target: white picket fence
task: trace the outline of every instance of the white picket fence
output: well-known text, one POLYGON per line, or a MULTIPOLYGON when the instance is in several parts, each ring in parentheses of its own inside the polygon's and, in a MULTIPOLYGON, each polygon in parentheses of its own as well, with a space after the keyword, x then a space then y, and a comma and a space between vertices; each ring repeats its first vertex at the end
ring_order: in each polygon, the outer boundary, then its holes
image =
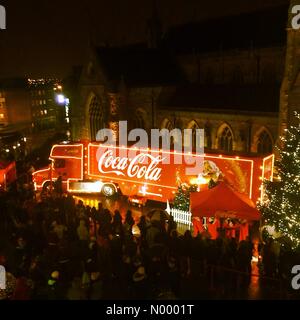
POLYGON ((192 213, 187 211, 183 211, 179 209, 172 208, 171 210, 170 208, 170 215, 172 215, 174 219, 175 222, 183 224, 188 226, 191 227, 192 223, 191 219, 192 215, 192 213))

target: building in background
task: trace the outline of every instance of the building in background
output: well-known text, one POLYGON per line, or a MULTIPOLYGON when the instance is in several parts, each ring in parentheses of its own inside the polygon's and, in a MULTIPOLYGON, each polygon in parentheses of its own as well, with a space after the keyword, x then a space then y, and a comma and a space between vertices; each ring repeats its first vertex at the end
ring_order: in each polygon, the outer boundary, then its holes
POLYGON ((61 130, 64 126, 66 122, 65 115, 65 104, 62 85, 60 80, 54 79, 28 79, 28 86, 30 91, 31 99, 32 125, 33 131, 38 132, 50 130, 61 130))
POLYGON ((250 13, 213 20, 174 27, 159 38, 157 33, 160 29, 159 20, 153 17, 148 27, 154 29, 148 33, 148 43, 118 48, 91 46, 89 56, 83 68, 79 86, 80 96, 73 107, 72 131, 74 140, 86 139, 95 140, 97 131, 102 128, 112 128, 117 131, 116 123, 120 120, 128 120, 131 128, 143 128, 147 130, 154 128, 205 129, 205 146, 207 151, 228 154, 266 154, 272 151, 277 140, 280 114, 280 87, 284 76, 286 44, 286 28, 288 17, 288 6, 285 5, 250 13))
POLYGON ((54 79, 39 79, 13 78, 11 79, 4 79, 0 80, 0 136, 1 142, 0 146, 2 154, 11 153, 17 156, 17 151, 26 143, 26 153, 41 146, 50 138, 56 135, 65 134, 69 127, 70 120, 68 115, 69 101, 63 92, 63 88, 60 80, 54 79))
POLYGON ((15 79, 10 79, 0 80, 0 129, 8 131, 9 130, 23 130, 27 131, 31 126, 31 97, 28 88, 27 80, 22 78, 17 78, 15 79))
POLYGON ((31 110, 31 98, 28 86, 27 79, 21 78, 16 78, 12 79, 4 79, 0 80, 0 159, 13 158, 17 159, 27 154, 28 143, 27 145, 28 139, 31 135, 31 127, 32 123, 31 110))
POLYGON ((67 128, 66 133, 67 137, 72 139, 72 129, 73 123, 76 124, 78 120, 78 116, 76 113, 78 109, 72 107, 78 105, 78 101, 80 101, 80 80, 82 72, 82 66, 74 66, 71 72, 63 81, 63 87, 64 95, 67 97, 65 101, 66 103, 66 120, 67 128))

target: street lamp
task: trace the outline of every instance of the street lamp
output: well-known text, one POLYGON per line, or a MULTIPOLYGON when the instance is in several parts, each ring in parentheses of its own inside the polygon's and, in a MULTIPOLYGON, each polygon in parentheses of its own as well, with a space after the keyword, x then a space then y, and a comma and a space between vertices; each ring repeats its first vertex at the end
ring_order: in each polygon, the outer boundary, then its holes
POLYGON ((56 97, 57 102, 60 104, 65 104, 65 100, 66 100, 64 95, 62 94, 58 94, 56 97))

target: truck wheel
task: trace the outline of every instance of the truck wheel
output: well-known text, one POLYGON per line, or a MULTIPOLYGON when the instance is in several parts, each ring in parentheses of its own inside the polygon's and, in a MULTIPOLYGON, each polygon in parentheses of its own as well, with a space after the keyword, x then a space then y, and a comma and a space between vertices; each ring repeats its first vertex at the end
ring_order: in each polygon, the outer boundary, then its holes
POLYGON ((117 189, 115 185, 113 184, 104 184, 101 191, 102 192, 104 196, 109 197, 113 196, 117 193, 117 189))
POLYGON ((50 181, 46 182, 43 186, 43 192, 49 192, 51 189, 51 187, 53 191, 54 189, 54 183, 50 181))

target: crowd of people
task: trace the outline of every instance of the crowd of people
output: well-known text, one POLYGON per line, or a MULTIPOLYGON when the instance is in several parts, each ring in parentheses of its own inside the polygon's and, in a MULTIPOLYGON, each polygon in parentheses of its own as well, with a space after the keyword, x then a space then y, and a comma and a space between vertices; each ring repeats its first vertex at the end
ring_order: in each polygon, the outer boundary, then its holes
MULTIPOLYGON (((117 210, 113 212, 99 204, 98 208, 92 208, 84 205, 82 201, 77 201, 70 195, 65 195, 60 192, 53 192, 38 199, 31 190, 15 190, 2 195, 0 201, 0 265, 6 266, 8 287, 0 292, 0 299, 25 300, 33 299, 68 300, 133 299, 152 299, 209 298, 211 293, 211 276, 215 278, 214 282, 221 290, 225 296, 230 294, 236 284, 234 280, 237 274, 229 270, 235 270, 243 275, 242 283, 246 289, 249 284, 253 251, 253 245, 249 238, 239 243, 236 239, 220 238, 213 240, 207 234, 194 237, 188 229, 182 236, 178 234, 176 222, 163 211, 157 211, 151 215, 142 215, 136 222, 130 210, 124 215, 117 210)), ((264 274, 273 277, 290 273, 290 262, 289 251, 279 253, 274 243, 270 243, 259 249, 264 261, 264 274)))

